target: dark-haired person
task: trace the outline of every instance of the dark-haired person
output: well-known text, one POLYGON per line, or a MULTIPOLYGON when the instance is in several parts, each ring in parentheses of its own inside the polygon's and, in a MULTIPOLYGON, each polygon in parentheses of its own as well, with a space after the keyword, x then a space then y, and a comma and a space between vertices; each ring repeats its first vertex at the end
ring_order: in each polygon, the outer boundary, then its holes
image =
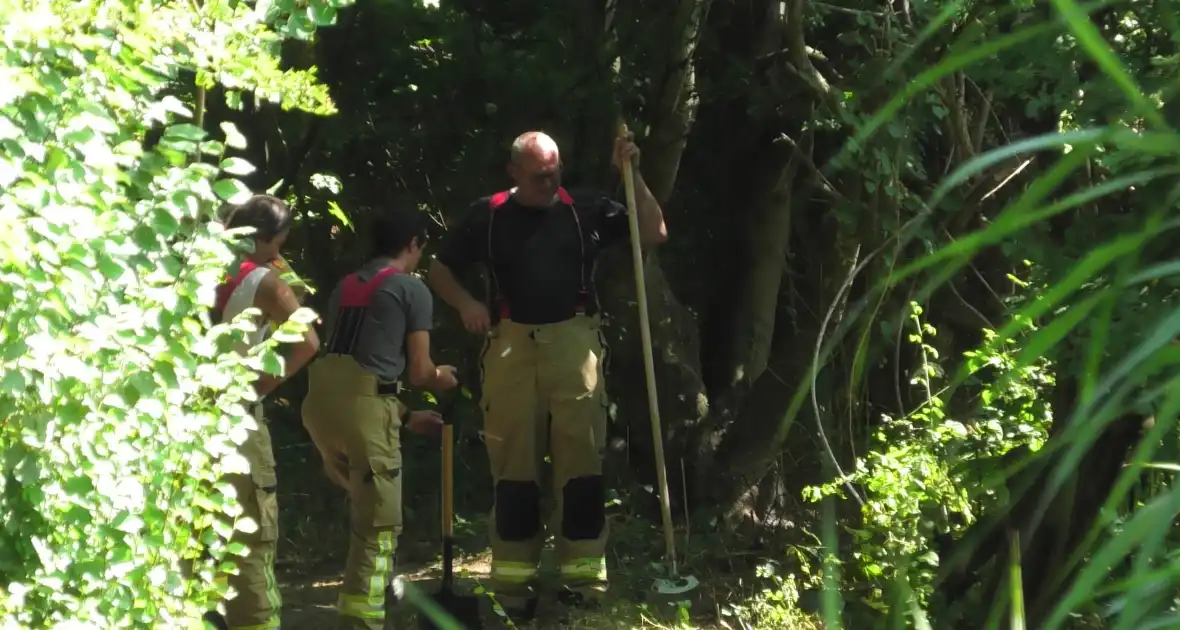
POLYGON ((339 600, 337 630, 379 630, 385 627, 386 591, 390 583, 397 538, 402 529, 400 428, 431 435, 442 423, 440 415, 430 411, 411 412, 397 400, 406 377, 411 387, 441 392, 457 385, 453 366, 435 366, 430 355, 433 297, 423 282, 410 273, 418 266, 427 238, 428 218, 425 213, 408 209, 380 211, 370 229, 373 259, 336 285, 324 316, 324 345, 321 356, 309 367, 309 390, 302 406, 303 422, 321 455, 327 476, 347 490, 350 498, 350 546, 339 600))
MULTIPOLYGON (((274 564, 278 535, 277 481, 271 440, 260 402, 252 409, 257 425, 238 449, 250 466, 250 473, 227 475, 247 516, 259 525, 253 533, 234 531, 233 540, 244 544, 249 550, 245 557, 236 558, 238 573, 224 577, 237 595, 225 602, 224 624, 231 630, 272 630, 280 627, 281 600, 274 574, 274 564)), ((253 227, 256 231, 248 237, 249 250, 234 265, 226 281, 217 288, 214 314, 219 321, 230 322, 248 308, 257 307, 262 314, 256 330, 238 351, 245 352, 264 341, 274 328, 285 322, 301 306, 295 294, 272 266, 290 231, 291 214, 286 204, 273 196, 257 195, 231 211, 225 222, 227 229, 253 227)), ((302 341, 289 348, 282 377, 262 373, 254 385, 260 399, 272 392, 278 385, 302 368, 317 353, 319 341, 315 331, 309 327, 302 341)))
MULTIPOLYGON (((559 600, 571 605, 596 604, 608 587, 605 548, 608 533, 602 463, 607 424, 605 380, 606 348, 602 338, 594 287, 594 264, 601 250, 629 239, 627 208, 597 192, 567 192, 561 185, 561 160, 556 142, 546 134, 534 131, 521 134, 513 144, 507 169, 515 188, 476 200, 462 223, 452 230, 430 269, 429 283, 443 300, 458 310, 467 331, 488 336, 482 356, 482 402, 485 440, 494 484, 494 505, 491 518, 492 590, 510 618, 528 621, 536 610, 538 566, 545 537, 542 510, 542 461, 551 456, 555 549, 560 572, 559 600), (491 272, 490 305, 471 296, 455 278, 479 262, 491 272)), ((661 208, 636 171, 637 217, 643 244, 661 243, 667 237, 661 208)), ((629 138, 617 138, 611 156, 615 167, 638 157, 638 149, 629 138)))
MULTIPOLYGON (((301 277, 292 269, 280 252, 268 265, 275 271, 279 272, 279 276, 292 290, 301 303, 309 294, 308 287, 301 277)), ((225 225, 232 213, 238 206, 231 204, 227 204, 217 211, 217 220, 225 225)))

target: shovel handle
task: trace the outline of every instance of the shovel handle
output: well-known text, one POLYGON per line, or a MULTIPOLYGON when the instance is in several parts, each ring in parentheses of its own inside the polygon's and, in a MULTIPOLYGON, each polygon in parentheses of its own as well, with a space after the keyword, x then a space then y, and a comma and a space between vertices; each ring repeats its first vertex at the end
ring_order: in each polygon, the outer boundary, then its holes
POLYGON ((457 392, 442 411, 443 418, 441 454, 442 510, 441 516, 442 526, 443 558, 443 588, 450 588, 453 582, 453 554, 454 486, 453 482, 454 460, 454 425, 452 413, 458 394, 457 392))
MULTIPOLYGON (((660 494, 660 503, 665 542, 665 553, 673 574, 677 575, 677 566, 674 531, 672 524, 662 431, 657 394, 647 296, 644 271, 644 262, 638 220, 633 165, 629 160, 619 166, 623 177, 628 212, 629 228, 636 288, 648 403, 653 439, 655 461, 660 494)), ((625 138, 630 134, 624 121, 618 120, 618 135, 625 138)))
POLYGON ((438 411, 442 417, 443 423, 441 434, 441 480, 442 508, 441 512, 442 534, 445 542, 453 536, 453 476, 454 464, 453 460, 454 442, 454 426, 453 411, 460 396, 461 383, 450 396, 439 406, 438 411))
POLYGON ((449 539, 453 534, 453 424, 448 422, 443 425, 441 438, 442 442, 442 469, 441 473, 442 483, 442 533, 444 538, 449 539))

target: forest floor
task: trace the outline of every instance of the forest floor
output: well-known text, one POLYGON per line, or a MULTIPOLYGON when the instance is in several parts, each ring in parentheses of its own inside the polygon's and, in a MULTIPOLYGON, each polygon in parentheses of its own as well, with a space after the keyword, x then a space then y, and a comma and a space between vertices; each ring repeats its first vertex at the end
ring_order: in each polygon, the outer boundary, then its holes
MULTIPOLYGON (((537 619, 526 628, 615 629, 629 628, 690 630, 719 628, 739 630, 805 629, 814 627, 802 614, 782 608, 782 589, 755 574, 766 556, 785 564, 791 553, 810 555, 797 533, 792 544, 751 540, 729 533, 676 532, 681 573, 699 579, 688 610, 648 603, 654 579, 665 576, 663 538, 659 524, 642 515, 656 513, 657 495, 651 487, 619 480, 608 510, 610 529, 607 563, 612 587, 604 603, 595 611, 568 610, 555 601, 555 593, 543 590, 537 619)), ((279 497, 282 537, 276 569, 284 594, 283 627, 288 630, 330 630, 335 624, 335 603, 348 542, 346 497, 326 480, 313 447, 296 422, 272 422, 280 480, 279 497)), ((398 541, 397 572, 425 593, 435 593, 441 574, 440 507, 437 483, 438 443, 412 437, 402 447, 406 451, 403 488, 403 516, 405 527, 398 541)), ((457 591, 468 592, 488 578, 490 566, 486 520, 490 502, 482 444, 468 439, 466 448, 456 450, 455 523, 457 591)), ((413 607, 403 602, 391 628, 417 628, 413 607)), ((503 628, 488 597, 481 596, 485 629, 503 628)), ((554 565, 548 551, 542 562, 542 585, 555 584, 554 565)), ((613 463, 615 470, 630 470, 629 461, 613 463)))
MULTIPOLYGON (((641 604, 630 600, 625 594, 612 593, 599 609, 593 611, 569 610, 557 603, 551 593, 543 593, 537 617, 527 628, 614 629, 651 628, 724 628, 729 626, 708 623, 688 625, 670 625, 656 620, 657 615, 641 604)), ((284 599, 283 628, 293 630, 320 630, 332 628, 335 622, 335 600, 341 572, 338 568, 324 566, 318 571, 287 571, 281 577, 284 599)), ((490 567, 490 555, 486 553, 456 559, 457 591, 466 594, 471 593, 476 584, 486 581, 490 567)), ((402 575, 425 593, 431 593, 437 590, 441 573, 437 564, 402 568, 402 575)), ((416 612, 408 605, 403 605, 396 616, 388 622, 387 629, 402 629, 417 628, 416 612)), ((481 597, 481 610, 484 627, 490 629, 509 628, 496 613, 489 598, 481 597)), ((626 581, 629 576, 621 576, 616 573, 613 577, 615 582, 626 581)))
MULTIPOLYGON (((643 519, 616 515, 612 523, 612 541, 608 564, 612 587, 605 601, 595 610, 568 609, 555 601, 555 592, 543 590, 557 580, 550 547, 542 557, 542 596, 535 622, 518 627, 533 629, 566 628, 575 630, 604 629, 732 630, 787 628, 802 630, 815 627, 801 616, 787 615, 796 621, 767 624, 740 621, 725 610, 765 598, 763 581, 755 579, 746 562, 754 554, 736 550, 729 553, 719 540, 709 551, 689 551, 683 573, 697 578, 701 584, 692 592, 691 605, 683 611, 674 605, 647 603, 654 579, 659 576, 662 541, 658 528, 643 519)), ((334 627, 336 598, 342 570, 343 547, 332 557, 313 561, 289 547, 277 566, 284 599, 283 627, 288 630, 327 630, 334 627)), ((403 535, 399 551, 399 574, 425 594, 436 593, 441 576, 437 535, 403 535)), ((473 593, 478 585, 486 583, 490 568, 490 554, 486 547, 486 537, 470 532, 458 541, 455 565, 456 590, 463 595, 473 593)), ((405 602, 386 628, 397 629, 417 628, 416 611, 405 602)), ((510 628, 496 613, 489 597, 480 596, 484 629, 510 628)))

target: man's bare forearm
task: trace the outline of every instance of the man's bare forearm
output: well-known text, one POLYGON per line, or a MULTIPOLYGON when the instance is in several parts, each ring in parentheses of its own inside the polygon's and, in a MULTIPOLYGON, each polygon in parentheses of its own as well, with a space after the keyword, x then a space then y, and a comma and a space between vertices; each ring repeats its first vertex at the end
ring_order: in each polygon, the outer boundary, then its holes
POLYGON ((657 244, 665 242, 668 237, 662 209, 646 184, 639 170, 634 169, 637 212, 641 241, 645 244, 657 244))
POLYGON ((431 288, 451 307, 460 310, 465 306, 475 301, 474 297, 462 286, 448 267, 437 260, 432 260, 428 275, 428 282, 431 288))

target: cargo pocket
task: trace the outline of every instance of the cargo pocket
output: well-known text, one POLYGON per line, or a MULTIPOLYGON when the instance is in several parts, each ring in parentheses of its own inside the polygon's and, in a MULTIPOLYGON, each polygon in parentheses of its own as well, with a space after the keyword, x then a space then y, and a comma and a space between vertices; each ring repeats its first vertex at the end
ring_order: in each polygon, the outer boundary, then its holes
POLYGON ((372 527, 382 530, 400 530, 402 525, 401 466, 400 457, 369 457, 370 471, 366 482, 372 487, 368 489, 372 494, 372 527))
POLYGON ((263 467, 251 473, 257 507, 258 530, 255 535, 259 541, 266 542, 276 541, 278 537, 278 522, 279 514, 277 498, 277 476, 274 467, 263 467))

